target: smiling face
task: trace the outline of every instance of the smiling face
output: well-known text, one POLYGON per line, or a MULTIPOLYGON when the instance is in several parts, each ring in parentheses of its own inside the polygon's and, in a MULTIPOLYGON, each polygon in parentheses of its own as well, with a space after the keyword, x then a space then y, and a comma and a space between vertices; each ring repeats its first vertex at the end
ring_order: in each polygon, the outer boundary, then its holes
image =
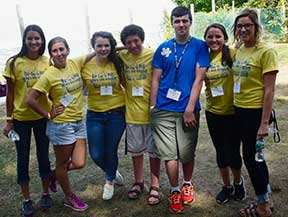
POLYGON ((127 38, 125 40, 125 45, 129 52, 133 54, 134 55, 139 55, 142 51, 143 47, 143 43, 139 36, 135 35, 129 35, 131 36, 127 36, 127 38))
POLYGON ((172 16, 172 26, 175 32, 176 38, 178 37, 182 37, 181 38, 189 36, 190 26, 191 28, 191 22, 189 18, 189 16, 188 14, 183 16, 178 17, 172 16))
POLYGON ((242 17, 240 18, 239 18, 236 24, 236 36, 243 42, 246 47, 251 47, 255 45, 256 44, 256 40, 255 25, 252 20, 248 17, 242 17))
POLYGON ((221 51, 226 41, 223 33, 220 29, 215 27, 212 27, 208 29, 206 33, 205 40, 207 44, 211 51, 212 52, 217 53, 221 51))
POLYGON ((35 31, 28 31, 26 36, 25 39, 25 43, 27 47, 28 55, 31 54, 38 54, 40 50, 43 43, 43 41, 39 33, 35 31))
POLYGON ((51 48, 50 54, 54 62, 54 66, 56 66, 58 68, 65 68, 66 64, 67 57, 69 54, 69 50, 65 45, 63 42, 57 42, 53 44, 51 48))
POLYGON ((94 48, 94 49, 96 53, 96 59, 101 60, 107 60, 109 55, 111 51, 111 45, 108 38, 98 37, 95 39, 94 48))

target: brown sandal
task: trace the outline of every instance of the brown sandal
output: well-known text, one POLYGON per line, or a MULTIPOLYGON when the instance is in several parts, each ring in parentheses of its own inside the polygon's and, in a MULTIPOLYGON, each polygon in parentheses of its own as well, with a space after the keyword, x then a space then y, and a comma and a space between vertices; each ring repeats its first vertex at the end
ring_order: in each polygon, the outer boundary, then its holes
POLYGON ((149 191, 149 195, 147 201, 148 205, 156 205, 160 203, 160 188, 155 186, 151 186, 149 191), (153 190, 159 192, 156 194, 152 194, 151 191, 153 190), (157 199, 153 201, 151 201, 149 200, 152 198, 157 199))
POLYGON ((144 183, 143 182, 141 183, 136 183, 138 182, 134 183, 128 192, 128 198, 131 199, 138 199, 140 195, 141 194, 144 187, 144 183), (140 188, 140 190, 136 188, 136 186, 140 188))
POLYGON ((252 202, 252 203, 244 208, 239 210, 239 215, 242 217, 271 217, 272 215, 272 211, 271 209, 274 209, 270 207, 270 214, 269 212, 264 214, 265 213, 259 213, 257 210, 257 204, 256 202, 252 202))

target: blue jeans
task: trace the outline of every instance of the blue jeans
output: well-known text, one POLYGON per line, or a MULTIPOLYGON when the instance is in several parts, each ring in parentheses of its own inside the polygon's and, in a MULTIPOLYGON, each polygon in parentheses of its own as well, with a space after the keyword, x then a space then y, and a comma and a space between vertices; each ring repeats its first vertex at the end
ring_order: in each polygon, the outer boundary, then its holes
POLYGON ((18 133, 20 137, 20 141, 15 141, 16 146, 17 158, 17 183, 21 185, 22 184, 28 184, 30 179, 29 174, 29 158, 30 154, 31 134, 33 129, 36 145, 36 149, 37 157, 39 168, 38 168, 41 179, 45 179, 49 177, 51 170, 50 171, 49 150, 49 141, 46 135, 46 125, 47 119, 42 119, 31 121, 20 121, 13 119, 14 130, 18 133))
POLYGON ((114 181, 116 172, 118 165, 118 146, 126 125, 125 122, 125 109, 126 108, 122 107, 105 112, 94 112, 89 110, 87 111, 86 120, 87 135, 89 150, 90 155, 93 161, 105 172, 106 180, 109 181, 114 181))

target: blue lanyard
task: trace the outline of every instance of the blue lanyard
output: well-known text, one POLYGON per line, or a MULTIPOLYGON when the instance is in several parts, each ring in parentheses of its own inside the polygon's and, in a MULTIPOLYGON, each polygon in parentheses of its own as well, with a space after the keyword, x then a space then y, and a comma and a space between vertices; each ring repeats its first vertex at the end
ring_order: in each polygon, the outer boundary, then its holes
POLYGON ((175 39, 173 44, 174 46, 174 54, 176 69, 176 71, 174 79, 174 87, 175 89, 178 78, 179 71, 180 65, 182 61, 184 55, 187 49, 187 48, 189 45, 191 39, 188 40, 185 44, 185 46, 181 53, 181 55, 179 59, 178 60, 177 52, 177 48, 176 39, 175 39))

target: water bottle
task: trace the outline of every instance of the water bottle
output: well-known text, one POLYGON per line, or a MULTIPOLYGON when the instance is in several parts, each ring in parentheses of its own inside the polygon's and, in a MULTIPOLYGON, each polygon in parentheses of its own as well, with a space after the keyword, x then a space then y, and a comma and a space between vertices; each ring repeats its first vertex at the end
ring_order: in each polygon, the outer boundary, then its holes
POLYGON ((10 130, 8 134, 8 138, 12 140, 13 142, 18 141, 20 140, 20 136, 19 135, 16 131, 12 130, 10 130))
POLYGON ((258 162, 263 162, 265 160, 264 155, 263 148, 264 150, 265 141, 264 139, 260 139, 256 141, 256 153, 255 160, 258 162))

